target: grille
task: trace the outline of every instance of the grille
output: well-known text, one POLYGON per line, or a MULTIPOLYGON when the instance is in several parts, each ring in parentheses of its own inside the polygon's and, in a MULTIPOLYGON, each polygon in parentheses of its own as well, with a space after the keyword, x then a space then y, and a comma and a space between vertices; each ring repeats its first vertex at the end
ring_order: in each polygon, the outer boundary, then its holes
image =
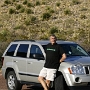
POLYGON ((90 74, 90 66, 85 66, 85 70, 86 74, 90 74))

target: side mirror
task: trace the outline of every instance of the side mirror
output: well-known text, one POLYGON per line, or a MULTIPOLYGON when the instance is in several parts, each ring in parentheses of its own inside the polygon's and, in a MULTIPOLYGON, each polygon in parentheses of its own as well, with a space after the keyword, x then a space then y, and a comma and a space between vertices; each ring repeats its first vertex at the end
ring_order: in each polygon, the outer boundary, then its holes
POLYGON ((40 60, 44 60, 45 59, 43 55, 35 53, 36 54, 32 54, 30 55, 31 57, 32 58, 40 60))

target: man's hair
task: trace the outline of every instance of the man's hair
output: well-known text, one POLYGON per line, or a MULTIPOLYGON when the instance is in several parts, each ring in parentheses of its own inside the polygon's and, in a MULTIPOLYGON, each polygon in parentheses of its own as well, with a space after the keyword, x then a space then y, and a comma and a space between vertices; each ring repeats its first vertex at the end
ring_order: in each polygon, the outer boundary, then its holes
POLYGON ((49 38, 50 39, 51 35, 53 38, 54 36, 57 41, 57 37, 53 34, 51 34, 49 38))
POLYGON ((57 38, 53 33, 52 35, 51 33, 50 38, 51 36, 56 38, 57 40, 57 38))

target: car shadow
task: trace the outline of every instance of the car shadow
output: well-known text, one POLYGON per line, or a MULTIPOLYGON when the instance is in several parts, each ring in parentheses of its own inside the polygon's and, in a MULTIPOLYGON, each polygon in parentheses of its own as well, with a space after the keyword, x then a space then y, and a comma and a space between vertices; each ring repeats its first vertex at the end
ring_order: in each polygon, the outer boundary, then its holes
MULTIPOLYGON (((67 90, 90 90, 90 86, 81 86, 79 87, 69 87, 69 89, 64 89, 67 90)), ((27 86, 27 89, 22 89, 25 90, 44 90, 42 86, 27 86)), ((54 89, 48 89, 51 90, 56 90, 54 89)))
POLYGON ((38 86, 32 86, 30 87, 26 87, 31 89, 29 90, 43 90, 43 88, 38 86))
MULTIPOLYGON (((27 89, 22 89, 25 90, 44 90, 43 87, 39 86, 27 86, 27 89)), ((51 89, 49 90, 53 90, 55 89, 51 89)))
POLYGON ((69 86, 70 90, 90 90, 90 86, 80 86, 76 87, 70 87, 69 86))

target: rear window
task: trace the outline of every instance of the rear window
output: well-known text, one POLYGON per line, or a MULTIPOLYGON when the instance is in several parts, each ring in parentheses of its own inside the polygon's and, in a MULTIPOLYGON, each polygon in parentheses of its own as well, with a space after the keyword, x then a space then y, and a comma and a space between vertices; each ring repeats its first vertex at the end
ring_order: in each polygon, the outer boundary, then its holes
POLYGON ((17 46, 17 44, 12 44, 8 50, 7 49, 6 56, 13 56, 17 46))
POLYGON ((27 57, 27 55, 29 44, 20 44, 20 45, 17 52, 16 56, 19 57, 25 57, 23 58, 27 57))

